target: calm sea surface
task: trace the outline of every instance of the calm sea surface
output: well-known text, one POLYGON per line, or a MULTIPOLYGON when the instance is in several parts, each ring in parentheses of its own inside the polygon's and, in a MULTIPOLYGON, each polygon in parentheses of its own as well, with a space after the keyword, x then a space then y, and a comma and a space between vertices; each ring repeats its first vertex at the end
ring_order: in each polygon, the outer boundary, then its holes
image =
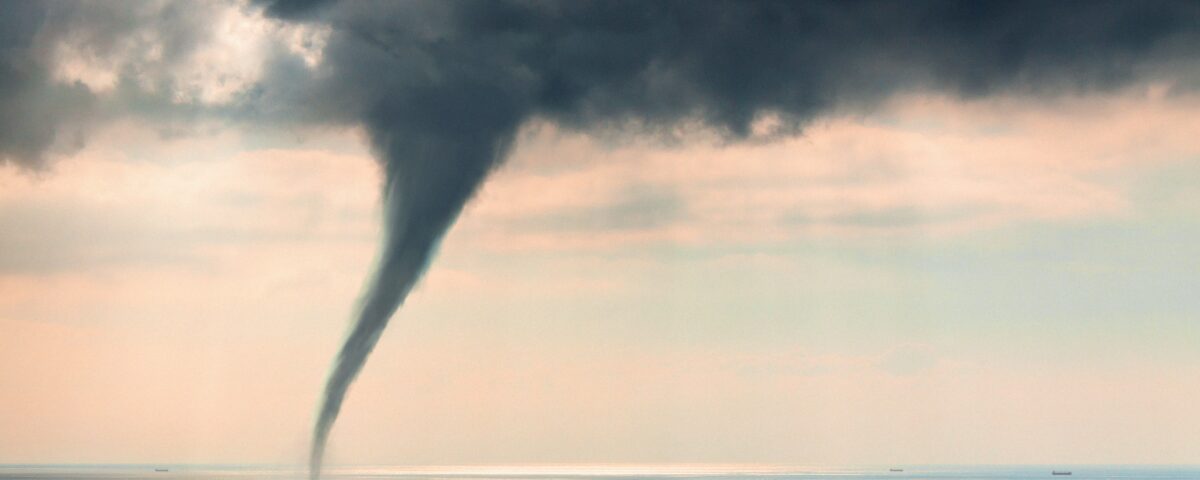
MULTIPOLYGON (((779 480, 861 479, 866 480, 901 479, 1036 479, 1076 480, 1122 479, 1200 480, 1200 466, 1098 466, 1076 465, 1036 466, 895 466, 844 468, 791 467, 672 466, 663 467, 605 466, 471 467, 354 467, 331 468, 323 477, 332 480, 373 479, 450 480, 750 480, 756 479, 779 480), (1070 471, 1071 475, 1052 475, 1053 471, 1070 471)), ((35 479, 154 479, 171 480, 194 479, 212 480, 225 479, 257 479, 302 480, 306 478, 305 470, 298 467, 263 466, 137 465, 0 465, 0 480, 35 479)))

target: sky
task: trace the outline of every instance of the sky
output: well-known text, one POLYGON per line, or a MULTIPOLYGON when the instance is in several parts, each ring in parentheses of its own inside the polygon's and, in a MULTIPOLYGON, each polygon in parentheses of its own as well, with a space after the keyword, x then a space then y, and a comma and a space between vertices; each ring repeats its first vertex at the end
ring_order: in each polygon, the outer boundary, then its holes
POLYGON ((811 37, 714 23, 719 16, 753 26, 760 3, 700 3, 642 12, 632 3, 575 12, 563 4, 437 4, 158 2, 108 3, 29 2, 0 26, 0 355, 0 463, 302 463, 328 376, 380 259, 387 259, 404 221, 385 206, 395 180, 424 170, 442 193, 441 153, 455 172, 482 168, 464 206, 449 197, 398 197, 443 208, 453 224, 351 388, 325 454, 332 464, 745 463, 816 465, 959 463, 1200 463, 1200 301, 1193 286, 1200 268, 1200 61, 1186 46, 1200 23, 1149 21, 1130 27, 1107 18, 1156 18, 1168 4, 1096 3, 1070 20, 1036 9, 981 13, 983 33, 1014 23, 1033 26, 999 38, 963 33, 933 1, 872 36, 830 19, 880 21, 892 2, 827 18, 820 11, 811 37), (1062 47, 1039 27, 1092 41, 1090 54, 1062 47), (619 32, 628 25, 652 42, 631 54, 619 32), (906 28, 909 15, 951 27, 906 28), (433 164, 406 160, 413 151, 433 151, 433 164), (458 148, 467 139, 489 145, 481 153, 458 148), (1009 57, 979 58, 1001 46, 1009 57), (943 34, 967 39, 946 48, 943 34), (723 56, 721 44, 747 48, 723 56))

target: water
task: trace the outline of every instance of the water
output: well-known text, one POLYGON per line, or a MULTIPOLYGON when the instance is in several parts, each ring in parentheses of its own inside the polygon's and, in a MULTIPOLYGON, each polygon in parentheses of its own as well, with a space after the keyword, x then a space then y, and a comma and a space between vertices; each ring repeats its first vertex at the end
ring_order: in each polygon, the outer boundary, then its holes
MULTIPOLYGON (((889 466, 842 468, 737 466, 561 466, 465 467, 333 467, 322 477, 329 480, 382 479, 411 480, 758 480, 892 480, 896 479, 915 480, 1009 480, 1038 479, 1071 480, 1132 479, 1161 480, 1200 480, 1200 466, 1112 466, 1090 465, 1020 466, 889 466), (1055 476, 1050 473, 1055 470, 1072 472, 1071 476, 1055 476), (891 472, 890 468, 902 468, 903 472, 891 472)), ((113 465, 0 465, 0 480, 119 480, 218 480, 222 479, 263 480, 302 480, 307 478, 304 468, 291 466, 113 465)))

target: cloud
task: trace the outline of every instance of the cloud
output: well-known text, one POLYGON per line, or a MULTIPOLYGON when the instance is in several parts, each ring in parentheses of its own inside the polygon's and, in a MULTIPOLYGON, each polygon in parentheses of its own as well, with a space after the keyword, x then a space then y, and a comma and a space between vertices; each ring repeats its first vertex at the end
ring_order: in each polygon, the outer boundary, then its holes
POLYGON ((1165 96, 1157 85, 1136 85, 1111 94, 1074 96, 1049 102, 1006 96, 966 101, 950 97, 919 94, 897 97, 871 117, 839 116, 811 126, 803 137, 764 143, 723 144, 720 138, 696 133, 680 146, 643 142, 614 145, 597 138, 543 125, 528 128, 519 138, 512 161, 485 186, 452 240, 488 250, 590 250, 652 245, 768 245, 795 241, 897 238, 936 239, 1025 224, 1118 221, 1138 215, 1143 206, 1133 190, 1140 172, 1188 162, 1200 154, 1190 132, 1200 128, 1194 113, 1200 104, 1196 95, 1165 96), (617 213, 630 216, 618 229, 591 229, 617 213), (657 205, 643 203, 648 191, 662 199, 657 205))
POLYGON ((898 92, 939 91, 970 98, 1010 93, 1043 97, 1078 91, 1110 91, 1138 80, 1158 79, 1182 86, 1196 84, 1196 7, 1179 2, 1055 2, 898 3, 644 2, 542 4, 503 2, 376 3, 307 1, 254 2, 15 2, 0 25, 5 83, 0 89, 7 135, 0 139, 2 156, 27 166, 41 165, 48 150, 70 151, 86 139, 90 123, 116 115, 167 116, 223 115, 271 123, 360 123, 399 108, 432 127, 467 126, 453 117, 469 106, 471 122, 523 122, 539 115, 570 128, 670 135, 683 119, 741 138, 768 124, 778 134, 794 133, 824 113, 868 110, 898 92))
POLYGON ((0 23, 0 162, 12 162, 29 169, 43 169, 53 157, 81 149, 96 128, 131 118, 150 121, 166 131, 190 128, 197 121, 216 117, 235 122, 246 110, 246 98, 252 96, 269 66, 280 64, 279 58, 291 59, 303 70, 320 64, 326 29, 287 24, 262 17, 261 12, 240 2, 175 2, 154 0, 114 3, 103 2, 18 0, 6 5, 6 16, 0 23))
POLYGON ((318 122, 348 122, 446 135, 510 132, 534 118, 543 118, 564 128, 625 134, 673 136, 681 131, 706 126, 733 138, 744 138, 765 125, 777 137, 795 133, 822 115, 869 111, 896 94, 938 92, 963 99, 1010 95, 1050 98, 1077 92, 1112 91, 1137 81, 1189 82, 1198 58, 1189 46, 1198 36, 1195 6, 1170 2, 1129 3, 947 2, 896 3, 662 2, 571 3, 469 2, 404 3, 264 1, 267 13, 310 25, 330 27, 325 52, 329 60, 318 75, 268 75, 260 100, 297 104, 296 115, 318 122))
MULTIPOLYGON (((0 223, 7 227, 0 232, 0 276, 115 271, 149 267, 206 268, 216 253, 259 245, 357 245, 365 251, 376 237, 378 208, 374 192, 375 170, 364 152, 336 153, 330 151, 263 149, 233 153, 237 139, 217 135, 198 139, 210 158, 172 163, 130 160, 131 154, 115 153, 109 142, 100 142, 79 152, 73 160, 58 165, 56 174, 33 178, 12 167, 0 168, 0 223)), ((155 146, 142 145, 157 155, 180 158, 198 146, 191 139, 157 140, 155 146)), ((109 131, 121 142, 123 134, 109 131)))
POLYGON ((46 5, 40 2, 19 0, 5 5, 6 13, 0 21, 0 161, 13 160, 25 165, 35 165, 41 162, 44 152, 57 142, 77 143, 90 114, 93 100, 87 89, 78 85, 60 84, 53 81, 43 58, 39 58, 37 40, 39 27, 46 15, 46 5))

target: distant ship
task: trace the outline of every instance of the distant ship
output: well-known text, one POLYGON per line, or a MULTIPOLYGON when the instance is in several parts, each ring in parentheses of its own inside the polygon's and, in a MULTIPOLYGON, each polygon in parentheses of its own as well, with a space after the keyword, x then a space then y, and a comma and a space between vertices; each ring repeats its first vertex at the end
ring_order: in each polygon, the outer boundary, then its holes
POLYGON ((1052 475, 1072 475, 1072 471, 1058 471, 1056 470, 1051 472, 1052 475))
POLYGON ((154 471, 157 472, 167 472, 170 470, 166 468, 155 468, 154 471))
POLYGON ((890 467, 889 472, 902 472, 905 471, 901 468, 891 468, 890 467))

